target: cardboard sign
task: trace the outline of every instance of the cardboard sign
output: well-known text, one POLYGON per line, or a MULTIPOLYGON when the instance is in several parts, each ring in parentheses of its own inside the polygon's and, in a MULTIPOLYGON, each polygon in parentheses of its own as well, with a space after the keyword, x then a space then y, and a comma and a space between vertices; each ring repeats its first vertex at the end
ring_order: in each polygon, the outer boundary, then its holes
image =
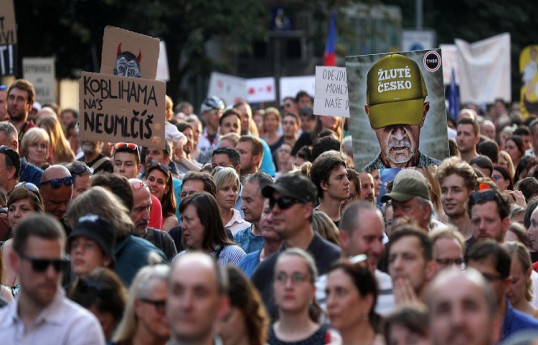
POLYGON ((125 141, 148 147, 159 147, 165 149, 165 130, 164 126, 165 108, 165 97, 166 87, 165 82, 140 78, 123 77, 106 74, 83 72, 79 82, 79 126, 81 139, 101 141, 118 142, 125 141))
POLYGON ((239 100, 246 99, 247 88, 246 85, 246 79, 238 77, 224 74, 216 72, 212 72, 210 78, 209 86, 208 91, 208 96, 217 96, 223 100, 227 105, 232 105, 239 101, 239 100))
POLYGON ((346 68, 342 67, 316 66, 316 75, 315 90, 314 107, 313 111, 315 115, 324 115, 344 117, 349 117, 349 109, 348 90, 346 72, 346 68))
POLYGON ((23 58, 23 77, 34 85, 35 93, 35 100, 42 104, 51 103, 56 102, 55 91, 55 71, 54 58, 23 58))
POLYGON ((111 26, 107 26, 104 31, 102 56, 101 73, 118 75, 128 77, 139 77, 149 79, 155 79, 157 72, 157 66, 159 54, 159 39, 111 26))
POLYGON ((298 77, 281 77, 279 82, 280 90, 280 103, 282 103, 284 98, 289 96, 295 98, 296 94, 300 91, 304 91, 311 95, 315 95, 315 76, 300 76, 298 77))
POLYGON ((351 133, 353 142, 355 169, 366 170, 436 165, 449 155, 447 131, 447 118, 445 105, 442 64, 440 49, 402 53, 359 56, 348 56, 346 61, 351 121, 351 133))
POLYGON ((14 6, 12 0, 2 0, 0 3, 0 76, 14 75, 16 73, 17 45, 17 41, 15 17, 14 6))
POLYGON ((275 77, 266 77, 264 78, 254 78, 246 79, 247 96, 246 98, 247 102, 252 103, 267 102, 271 102, 276 100, 275 77))
POLYGON ((160 46, 158 62, 156 79, 159 80, 165 81, 169 81, 170 78, 169 73, 169 69, 167 57, 166 45, 164 41, 160 41, 160 46))

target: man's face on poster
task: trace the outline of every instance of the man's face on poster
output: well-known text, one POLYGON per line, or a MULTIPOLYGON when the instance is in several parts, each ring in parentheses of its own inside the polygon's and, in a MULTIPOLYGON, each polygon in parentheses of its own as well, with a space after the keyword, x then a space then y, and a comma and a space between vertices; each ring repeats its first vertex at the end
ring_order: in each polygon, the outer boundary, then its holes
POLYGON ((418 151, 420 131, 420 125, 392 125, 375 130, 380 145, 381 153, 381 157, 383 161, 388 163, 387 165, 392 167, 395 166, 405 165, 409 162, 414 160, 414 158, 418 156, 418 151))

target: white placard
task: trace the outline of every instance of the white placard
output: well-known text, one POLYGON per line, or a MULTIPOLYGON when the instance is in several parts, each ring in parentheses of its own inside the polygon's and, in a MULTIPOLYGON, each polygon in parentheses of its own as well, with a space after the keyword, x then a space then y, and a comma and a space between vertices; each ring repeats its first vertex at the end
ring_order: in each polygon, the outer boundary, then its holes
POLYGON ((316 66, 314 109, 313 111, 315 115, 326 115, 344 117, 349 117, 349 109, 348 90, 346 74, 346 67, 320 66, 316 66))
POLYGON ((165 81, 169 81, 170 79, 169 72, 169 68, 168 64, 167 57, 166 45, 164 41, 160 41, 160 45, 159 54, 157 65, 157 72, 156 79, 158 80, 165 81))
POLYGON ((36 92, 35 101, 36 101, 42 104, 56 102, 55 91, 55 73, 54 58, 23 58, 23 77, 32 83, 36 92))
POLYGON ((275 78, 271 77, 265 77, 263 78, 251 78, 246 80, 247 94, 246 100, 250 103, 267 102, 271 102, 276 100, 275 78))
POLYGON ((232 105, 241 100, 246 99, 247 93, 246 80, 242 78, 234 76, 223 74, 216 72, 212 72, 210 79, 208 92, 208 96, 217 96, 223 100, 227 105, 232 105))
POLYGON ((279 82, 280 90, 280 100, 281 104, 285 97, 295 97, 299 91, 304 91, 311 95, 315 95, 315 76, 314 75, 310 76, 290 77, 281 77, 279 82))
POLYGON ((449 85, 451 81, 452 75, 452 69, 454 69, 456 78, 456 84, 459 85, 459 72, 458 55, 458 51, 456 45, 452 44, 441 44, 440 47, 442 56, 443 76, 443 81, 444 85, 449 85))

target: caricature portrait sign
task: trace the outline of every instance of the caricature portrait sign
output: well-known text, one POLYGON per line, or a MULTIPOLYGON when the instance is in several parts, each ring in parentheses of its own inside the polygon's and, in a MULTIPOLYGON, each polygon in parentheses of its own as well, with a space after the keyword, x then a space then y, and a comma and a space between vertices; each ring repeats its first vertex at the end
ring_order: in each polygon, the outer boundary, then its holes
POLYGON ((149 79, 156 79, 158 59, 159 55, 159 39, 111 26, 107 26, 104 31, 102 56, 101 73, 118 75, 128 77, 139 77, 149 79))
POLYGON ((361 56, 347 56, 346 61, 348 88, 355 167, 361 170, 437 165, 449 155, 441 55, 439 49, 431 50, 361 56))

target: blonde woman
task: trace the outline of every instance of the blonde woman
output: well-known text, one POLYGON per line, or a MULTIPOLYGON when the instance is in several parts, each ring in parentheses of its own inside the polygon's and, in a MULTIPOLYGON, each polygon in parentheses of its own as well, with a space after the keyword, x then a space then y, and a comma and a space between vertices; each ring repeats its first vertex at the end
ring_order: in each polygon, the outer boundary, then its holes
POLYGON ((283 141, 283 136, 277 133, 279 127, 281 123, 281 115, 278 109, 273 107, 265 108, 265 112, 263 116, 263 134, 262 138, 266 141, 270 148, 272 155, 279 148, 283 141))
POLYGON ((235 204, 236 204, 240 188, 239 176, 233 168, 218 168, 214 175, 217 189, 216 196, 215 196, 218 206, 220 215, 225 228, 229 228, 232 233, 233 234, 250 227, 252 224, 244 220, 238 210, 234 208, 235 204))
POLYGON ((50 138, 46 130, 38 127, 35 127, 28 130, 24 135, 21 141, 20 150, 20 156, 25 157, 28 162, 42 169, 46 169, 51 162, 49 160, 50 138))
POLYGON ((52 116, 46 116, 44 117, 39 117, 37 123, 38 127, 45 129, 49 135, 50 139, 50 148, 52 159, 52 164, 56 164, 60 163, 71 162, 76 158, 65 136, 62 128, 60 123, 56 117, 52 116))

